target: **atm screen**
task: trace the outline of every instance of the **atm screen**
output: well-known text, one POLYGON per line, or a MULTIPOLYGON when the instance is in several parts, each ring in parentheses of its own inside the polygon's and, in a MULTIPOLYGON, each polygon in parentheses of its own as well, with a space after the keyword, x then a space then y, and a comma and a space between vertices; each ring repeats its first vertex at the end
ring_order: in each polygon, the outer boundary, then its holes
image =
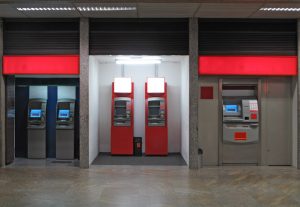
POLYGON ((225 111, 228 112, 238 112, 238 105, 225 105, 225 111))
POLYGON ((58 117, 58 118, 63 119, 68 119, 70 115, 70 110, 64 110, 66 109, 62 110, 59 110, 58 117))
POLYGON ((30 114, 30 118, 41 118, 42 112, 42 110, 40 109, 31 109, 30 114))

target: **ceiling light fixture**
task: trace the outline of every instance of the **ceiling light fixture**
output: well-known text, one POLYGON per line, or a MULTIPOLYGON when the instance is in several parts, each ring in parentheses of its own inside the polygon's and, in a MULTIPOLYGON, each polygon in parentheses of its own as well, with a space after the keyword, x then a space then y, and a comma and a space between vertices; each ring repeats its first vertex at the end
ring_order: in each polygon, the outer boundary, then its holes
POLYGON ((260 8, 261 11, 265 11, 278 12, 300 12, 300 8, 271 8, 263 7, 265 8, 260 8))
POLYGON ((73 7, 72 7, 20 7, 16 9, 19 11, 72 11, 77 9, 73 7))
POLYGON ((162 60, 160 57, 154 56, 120 56, 116 58, 116 64, 133 65, 138 65, 155 64, 161 64, 162 60))
POLYGON ((113 7, 78 7, 76 8, 80 11, 133 11, 137 9, 136 7, 124 7, 117 6, 113 7))

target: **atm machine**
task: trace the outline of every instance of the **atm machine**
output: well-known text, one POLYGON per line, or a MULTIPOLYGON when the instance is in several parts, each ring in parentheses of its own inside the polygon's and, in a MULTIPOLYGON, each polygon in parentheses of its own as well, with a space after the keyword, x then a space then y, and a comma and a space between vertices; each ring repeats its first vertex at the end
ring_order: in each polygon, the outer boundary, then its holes
POLYGON ((30 99, 28 105, 28 119, 27 121, 28 139, 27 154, 28 158, 37 159, 45 159, 46 157, 46 110, 47 100, 43 99, 30 99))
POLYGON ((134 91, 133 87, 134 85, 131 80, 131 78, 116 78, 112 84, 112 112, 111 118, 112 116, 111 125, 111 155, 133 155, 133 132, 134 134, 133 127, 133 109, 134 91))
POLYGON ((148 78, 147 83, 145 83, 145 155, 168 155, 168 136, 167 113, 167 84, 164 78, 148 78))
POLYGON ((222 164, 258 164, 259 134, 259 113, 257 93, 257 84, 223 84, 222 89, 222 149, 222 164))
POLYGON ((60 99, 57 101, 56 114, 56 159, 65 160, 74 159, 74 146, 75 142, 74 129, 74 123, 75 100, 73 99, 60 99))

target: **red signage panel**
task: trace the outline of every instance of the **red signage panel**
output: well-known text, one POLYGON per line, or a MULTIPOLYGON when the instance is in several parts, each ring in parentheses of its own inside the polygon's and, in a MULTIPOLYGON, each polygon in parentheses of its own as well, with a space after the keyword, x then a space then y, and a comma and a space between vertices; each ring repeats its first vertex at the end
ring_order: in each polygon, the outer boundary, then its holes
POLYGON ((79 69, 79 55, 19 55, 15 56, 7 55, 3 57, 3 74, 6 75, 78 75, 80 70, 79 69))
POLYGON ((297 56, 199 56, 199 67, 198 71, 199 75, 247 75, 270 76, 293 76, 297 75, 297 56))

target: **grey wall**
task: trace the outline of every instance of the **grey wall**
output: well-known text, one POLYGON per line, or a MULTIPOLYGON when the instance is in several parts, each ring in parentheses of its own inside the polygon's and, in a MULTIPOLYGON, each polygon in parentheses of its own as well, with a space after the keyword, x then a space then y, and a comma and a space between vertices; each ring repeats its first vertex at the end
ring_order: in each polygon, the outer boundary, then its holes
POLYGON ((13 162, 15 157, 15 77, 13 76, 7 76, 6 79, 6 107, 5 136, 5 160, 6 164, 9 164, 13 162))
POLYGON ((298 115, 297 104, 298 103, 297 90, 298 85, 297 82, 297 77, 293 77, 292 80, 292 153, 293 151, 292 158, 292 165, 295 167, 297 167, 297 155, 298 139, 297 141, 298 135, 298 127, 297 123, 298 123, 297 119, 298 115))
POLYGON ((5 85, 4 78, 2 75, 2 65, 3 47, 3 20, 0 18, 0 61, 0 167, 4 167, 5 165, 5 85))
POLYGON ((292 91, 291 78, 289 77, 286 78, 282 77, 269 77, 264 79, 262 87, 266 90, 262 92, 261 105, 262 103, 261 116, 261 138, 262 144, 261 151, 262 155, 261 157, 263 165, 292 165, 292 91))
MULTIPOLYGON (((192 169, 199 169, 198 154, 199 143, 198 130, 198 103, 199 95, 198 72, 198 60, 199 56, 198 39, 198 18, 190 18, 189 21, 189 81, 189 94, 190 92, 189 99, 189 167, 192 169)), ((199 164, 202 166, 202 163, 199 164)))
POLYGON ((79 111, 80 117, 80 156, 80 168, 88 168, 90 163, 89 158, 89 18, 81 18, 80 21, 80 107, 79 111))
POLYGON ((214 77, 200 77, 199 82, 199 89, 204 86, 208 86, 213 87, 214 99, 199 99, 199 103, 198 116, 199 123, 198 127, 199 129, 198 133, 199 139, 199 145, 203 150, 203 159, 204 165, 218 165, 218 145, 219 141, 218 136, 219 119, 218 102, 219 101, 218 96, 218 78, 214 77))
MULTIPOLYGON (((91 56, 90 69, 94 71, 96 67, 99 71, 99 74, 89 80, 91 80, 97 76, 99 85, 95 84, 90 91, 92 93, 90 97, 100 95, 98 107, 100 111, 99 113, 100 121, 99 152, 110 152, 110 139, 111 117, 111 86, 115 77, 121 77, 122 73, 121 65, 118 65, 113 62, 114 58, 105 56, 91 56), (94 58, 98 60, 98 63, 94 62, 94 58), (96 87, 100 87, 97 90, 96 87)), ((158 77, 165 77, 168 87, 168 122, 169 144, 169 152, 181 152, 181 73, 182 66, 181 63, 182 57, 163 58, 169 61, 158 65, 158 77)), ((134 84, 134 136, 143 137, 143 143, 145 143, 145 95, 144 88, 147 77, 155 77, 155 65, 124 65, 124 73, 125 77, 131 77, 134 84)), ((90 141, 95 139, 90 137, 90 141)))
MULTIPOLYGON (((300 63, 299 65, 300 60, 300 56, 298 53, 298 73, 297 80, 296 80, 298 84, 297 85, 297 132, 298 132, 297 135, 297 168, 300 169, 300 133, 298 131, 299 130, 300 126, 300 105, 299 100, 300 102, 300 71, 300 63)), ((297 25, 297 50, 299 54, 300 48, 300 21, 298 18, 297 25)))

